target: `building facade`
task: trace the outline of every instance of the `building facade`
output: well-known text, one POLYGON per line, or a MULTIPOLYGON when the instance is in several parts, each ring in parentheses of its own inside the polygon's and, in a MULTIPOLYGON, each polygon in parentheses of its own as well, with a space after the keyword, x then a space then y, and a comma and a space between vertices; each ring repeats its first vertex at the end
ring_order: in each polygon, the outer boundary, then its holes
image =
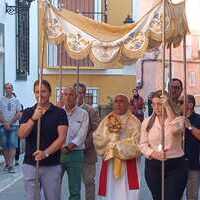
POLYGON ((0 3, 0 96, 4 95, 3 94, 3 87, 6 82, 11 82, 14 87, 14 91, 22 104, 26 107, 32 105, 35 100, 33 93, 33 83, 38 77, 38 18, 37 9, 38 11, 37 1, 32 1, 29 12, 19 16, 19 13, 9 13, 7 6, 16 6, 19 2, 19 0, 1 0, 0 3))
MULTIPOLYGON (((149 93, 158 89, 161 89, 162 85, 162 66, 161 62, 162 56, 162 48, 157 48, 154 52, 146 54, 144 58, 137 63, 137 81, 141 83, 141 92, 144 97, 148 97, 149 93), (152 77, 156 77, 153 80, 152 77)), ((200 105, 200 86, 199 88, 200 82, 200 37, 192 35, 187 35, 186 42, 186 50, 187 66, 186 75, 187 73, 186 82, 187 94, 193 94, 197 100, 197 104, 200 105)), ((183 43, 179 47, 175 48, 172 47, 172 78, 180 78, 183 82, 184 76, 183 52, 183 43)), ((137 7, 140 8, 140 12, 138 12, 141 16, 145 14, 153 4, 154 5, 159 2, 156 0, 142 0, 139 5, 141 5, 137 7)), ((169 79, 169 62, 166 62, 165 75, 165 81, 167 86, 169 79)), ((169 51, 167 48, 166 53, 166 59, 169 59, 169 51)), ((136 0, 134 1, 140 1, 136 0)))

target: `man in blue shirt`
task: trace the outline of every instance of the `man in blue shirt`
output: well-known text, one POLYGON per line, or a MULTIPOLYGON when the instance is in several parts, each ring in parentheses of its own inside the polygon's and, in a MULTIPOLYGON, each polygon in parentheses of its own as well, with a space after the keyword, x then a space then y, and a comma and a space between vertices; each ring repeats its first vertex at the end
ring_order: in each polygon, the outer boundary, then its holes
MULTIPOLYGON (((188 200, 198 200, 198 194, 200 183, 200 163, 199 159, 200 153, 200 115, 195 112, 194 109, 196 102, 195 104, 195 99, 193 95, 187 95, 186 102, 186 114, 191 126, 187 127, 185 133, 185 149, 186 155, 189 160, 189 168, 188 179, 187 188, 186 192, 188 200)), ((182 105, 184 104, 182 100, 181 100, 182 105)), ((182 110, 183 110, 183 106, 182 106, 182 110)))

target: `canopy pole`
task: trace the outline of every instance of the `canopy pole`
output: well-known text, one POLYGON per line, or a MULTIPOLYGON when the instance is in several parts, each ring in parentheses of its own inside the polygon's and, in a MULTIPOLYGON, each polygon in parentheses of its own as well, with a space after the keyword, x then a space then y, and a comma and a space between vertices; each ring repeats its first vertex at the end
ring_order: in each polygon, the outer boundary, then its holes
MULTIPOLYGON (((166 58, 165 57, 166 41, 165 28, 166 30, 165 24, 166 26, 166 0, 162 0, 163 8, 162 32, 162 47, 163 51, 162 58, 162 73, 163 77, 162 88, 162 94, 164 94, 165 88, 165 62, 166 58)), ((164 200, 165 186, 164 187, 165 171, 165 162, 166 161, 162 160, 161 169, 161 199, 164 200)), ((164 152, 165 148, 165 137, 164 122, 165 118, 164 113, 164 107, 162 104, 162 130, 161 128, 162 136, 161 141, 162 151, 164 154, 164 158, 165 158, 165 154, 164 152)))
MULTIPOLYGON (((186 50, 186 34, 183 39, 183 51, 184 67, 184 76, 183 87, 184 103, 184 109, 183 114, 186 120, 186 109, 187 93, 187 84, 186 86, 187 82, 187 65, 186 50)), ((183 151, 185 148, 185 130, 184 128, 183 135, 183 139, 182 137, 183 141, 182 140, 183 151)))
MULTIPOLYGON (((59 62, 59 103, 62 107, 62 102, 63 96, 62 92, 63 82, 63 75, 62 60, 62 44, 60 44, 59 47, 59 58, 58 56, 59 62)), ((62 9, 62 4, 61 0, 58 0, 58 9, 62 9)))
POLYGON ((63 97, 62 92, 62 87, 63 83, 62 85, 63 80, 63 76, 62 61, 62 54, 61 56, 62 50, 62 46, 60 43, 59 47, 60 45, 59 60, 59 102, 61 105, 62 107, 62 95, 63 97))
MULTIPOLYGON (((41 17, 40 8, 40 1, 38 1, 38 22, 40 22, 39 25, 38 26, 38 41, 39 39, 38 46, 38 52, 39 52, 41 51, 41 56, 41 60, 40 57, 40 53, 37 54, 39 55, 38 57, 39 69, 39 94, 38 105, 42 104, 41 103, 41 89, 43 77, 44 58, 45 40, 45 34, 43 30, 41 35, 40 31, 41 25, 44 25, 42 21, 41 23, 40 20, 40 15, 41 17), (42 42, 41 46, 40 47, 40 41, 42 41, 42 42), (41 47, 42 49, 42 52, 41 49, 40 48, 41 47)), ((40 200, 40 188, 39 171, 39 162, 37 159, 36 163, 36 167, 35 184, 35 200, 40 200)), ((39 117, 37 124, 37 138, 36 147, 37 151, 40 150, 40 140, 41 124, 41 120, 39 117)), ((43 11, 45 12, 45 10, 43 11)), ((43 14, 45 15, 45 13, 43 14)))
POLYGON ((169 82, 171 82, 172 78, 172 45, 170 42, 169 51, 169 82))
MULTIPOLYGON (((76 94, 78 95, 79 88, 80 78, 80 67, 78 59, 77 62, 77 74, 76 87, 76 94)), ((78 103, 78 97, 77 99, 77 105, 78 103)))

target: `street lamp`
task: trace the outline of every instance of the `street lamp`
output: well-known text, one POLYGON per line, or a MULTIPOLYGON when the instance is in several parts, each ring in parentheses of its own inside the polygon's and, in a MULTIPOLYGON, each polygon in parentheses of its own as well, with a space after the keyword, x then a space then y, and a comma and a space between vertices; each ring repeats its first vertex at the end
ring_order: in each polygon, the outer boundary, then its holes
POLYGON ((25 11, 29 10, 30 6, 32 1, 35 1, 33 0, 16 0, 16 5, 14 6, 9 6, 6 2, 5 6, 6 4, 6 13, 11 14, 9 15, 13 15, 19 13, 21 11, 25 11))
POLYGON ((35 0, 15 0, 15 6, 11 6, 6 3, 6 12, 10 15, 16 15, 16 79, 19 80, 27 80, 27 76, 29 73, 29 11, 31 3, 35 0))

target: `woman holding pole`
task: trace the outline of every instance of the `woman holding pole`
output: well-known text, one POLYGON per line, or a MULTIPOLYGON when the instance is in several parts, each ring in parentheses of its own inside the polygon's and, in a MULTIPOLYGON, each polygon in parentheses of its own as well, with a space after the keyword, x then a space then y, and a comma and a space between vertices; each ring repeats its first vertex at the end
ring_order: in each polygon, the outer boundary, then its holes
POLYGON ((163 95, 161 90, 153 92, 152 99, 153 114, 148 118, 143 121, 141 130, 140 147, 141 152, 146 156, 145 165, 145 178, 154 200, 162 200, 162 191, 161 187, 162 183, 161 168, 162 162, 163 160, 165 164, 164 179, 164 199, 169 200, 181 200, 186 184, 187 180, 187 162, 184 156, 184 152, 182 148, 182 135, 184 128, 184 117, 177 117, 170 104, 167 97, 167 94, 163 95), (164 152, 162 145, 162 131, 161 124, 164 124, 164 131, 165 137, 164 144, 164 152), (164 108, 163 119, 162 112, 162 105, 164 108))

